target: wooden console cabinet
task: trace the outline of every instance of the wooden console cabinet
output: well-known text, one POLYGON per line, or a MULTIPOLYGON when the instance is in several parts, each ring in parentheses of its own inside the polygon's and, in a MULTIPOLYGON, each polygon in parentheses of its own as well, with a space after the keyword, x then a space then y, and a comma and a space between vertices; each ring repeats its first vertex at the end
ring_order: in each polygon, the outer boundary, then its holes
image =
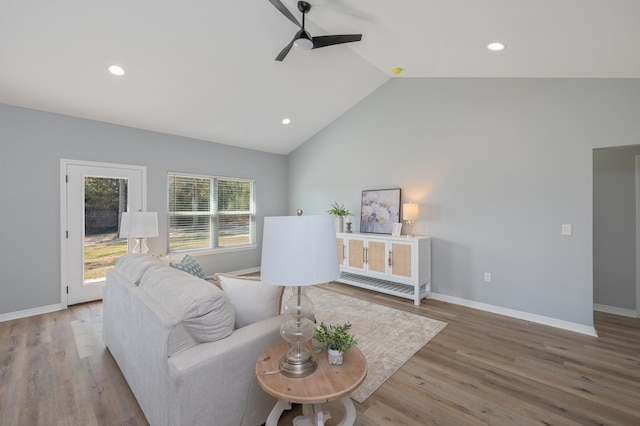
POLYGON ((410 237, 404 236, 394 237, 389 235, 377 234, 337 233, 337 239, 338 259, 341 271, 341 276, 337 281, 343 283, 365 288, 413 300, 415 305, 419 305, 421 298, 429 298, 431 287, 431 241, 429 237, 415 236, 410 237))

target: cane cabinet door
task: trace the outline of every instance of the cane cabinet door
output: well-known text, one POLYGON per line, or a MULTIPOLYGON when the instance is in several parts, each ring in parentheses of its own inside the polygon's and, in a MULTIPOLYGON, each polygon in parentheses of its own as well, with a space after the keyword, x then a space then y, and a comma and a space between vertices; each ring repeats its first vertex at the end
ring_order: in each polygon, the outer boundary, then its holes
POLYGON ((397 277, 408 278, 412 278, 412 249, 413 245, 411 243, 395 242, 390 243, 389 261, 391 268, 390 274, 397 277))
POLYGON ((387 258, 386 241, 368 240, 366 250, 366 267, 367 271, 376 273, 385 274, 387 271, 387 258))
POLYGON ((337 243, 338 263, 340 267, 345 266, 346 254, 345 246, 345 242, 344 238, 338 237, 337 239, 337 243))
POLYGON ((360 238, 347 238, 347 267, 357 270, 361 271, 365 271, 366 264, 365 261, 365 240, 360 238))

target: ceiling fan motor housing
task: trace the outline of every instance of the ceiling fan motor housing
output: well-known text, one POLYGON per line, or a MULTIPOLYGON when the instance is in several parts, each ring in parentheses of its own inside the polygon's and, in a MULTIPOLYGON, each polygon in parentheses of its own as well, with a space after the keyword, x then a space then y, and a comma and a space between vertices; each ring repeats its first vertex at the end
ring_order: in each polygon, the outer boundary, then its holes
POLYGON ((297 3, 298 9, 299 11, 304 14, 308 12, 311 8, 311 4, 305 1, 298 1, 298 5, 297 3))

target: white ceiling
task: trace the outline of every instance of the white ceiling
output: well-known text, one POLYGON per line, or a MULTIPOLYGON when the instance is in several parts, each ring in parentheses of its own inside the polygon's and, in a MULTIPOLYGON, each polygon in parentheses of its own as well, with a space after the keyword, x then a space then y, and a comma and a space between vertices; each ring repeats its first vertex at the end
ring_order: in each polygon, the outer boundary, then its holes
MULTIPOLYGON (((402 77, 590 77, 640 78, 640 0, 310 0, 312 9, 307 16, 307 28, 312 35, 362 33, 362 42, 307 51, 292 50, 282 63, 273 60, 298 29, 266 0, 107 0, 0 0, 0 103, 9 104, 286 155, 392 77, 391 67, 404 67, 402 77), (126 76, 114 77, 106 69, 114 62, 126 68, 126 76), (487 51, 487 43, 500 40, 508 47, 501 53, 487 51), (283 117, 291 117, 290 126, 280 124, 283 117)), ((281 0, 300 19, 295 0, 281 0)))

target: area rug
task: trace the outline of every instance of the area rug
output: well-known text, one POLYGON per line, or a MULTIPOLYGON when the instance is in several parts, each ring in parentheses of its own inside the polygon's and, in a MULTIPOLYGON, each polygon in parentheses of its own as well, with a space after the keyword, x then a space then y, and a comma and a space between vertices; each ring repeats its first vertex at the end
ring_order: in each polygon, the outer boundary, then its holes
POLYGON ((440 332, 448 324, 443 322, 369 302, 335 292, 314 287, 307 287, 307 294, 313 302, 317 323, 335 324, 348 322, 352 324, 352 332, 358 343, 358 347, 366 356, 368 368, 367 377, 361 386, 351 395, 352 399, 360 403, 364 401, 395 372, 421 348, 440 332))

